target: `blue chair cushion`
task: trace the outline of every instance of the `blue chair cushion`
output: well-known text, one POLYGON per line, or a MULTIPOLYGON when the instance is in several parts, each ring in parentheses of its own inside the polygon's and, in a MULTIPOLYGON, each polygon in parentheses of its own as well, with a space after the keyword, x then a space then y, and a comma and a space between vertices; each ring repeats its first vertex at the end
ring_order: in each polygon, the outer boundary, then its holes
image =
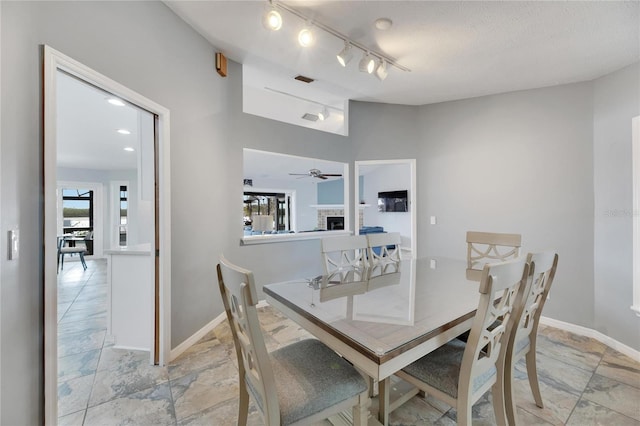
MULTIPOLYGON (((462 359, 466 345, 458 339, 454 339, 441 347, 404 368, 403 371, 421 381, 441 391, 454 398, 458 398, 458 384, 462 359)), ((495 366, 491 366, 488 370, 474 380, 472 384, 472 391, 475 392, 490 380, 496 376, 496 370, 495 366)))
MULTIPOLYGON (((270 353, 271 360, 281 412, 281 424, 286 425, 294 423, 362 393, 368 389, 367 383, 354 367, 328 347, 316 339, 307 339, 289 345, 270 353)), ((262 402, 258 401, 260 407, 262 402)))

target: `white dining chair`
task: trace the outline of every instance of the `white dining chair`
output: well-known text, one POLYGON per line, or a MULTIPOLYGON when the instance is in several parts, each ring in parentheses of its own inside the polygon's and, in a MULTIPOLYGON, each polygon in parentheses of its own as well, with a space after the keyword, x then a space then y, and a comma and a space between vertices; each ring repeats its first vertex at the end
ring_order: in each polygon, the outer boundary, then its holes
POLYGON ((536 405, 540 408, 544 407, 539 386, 536 363, 536 345, 538 325, 541 314, 557 269, 558 259, 558 254, 552 250, 539 253, 531 253, 526 257, 529 264, 529 275, 528 292, 522 299, 522 303, 517 314, 519 318, 510 335, 505 357, 505 403, 506 413, 509 424, 514 425, 518 424, 515 400, 513 396, 514 378, 514 366, 521 358, 526 357, 526 366, 529 383, 536 405))
POLYGON ((496 233, 468 231, 466 235, 467 249, 467 278, 475 280, 479 280, 481 276, 481 272, 485 264, 507 261, 518 257, 522 239, 520 234, 496 233))
POLYGON ((219 287, 232 333, 238 360, 240 396, 239 403, 238 425, 243 426, 247 424, 249 395, 253 398, 267 426, 286 425, 298 425, 315 423, 349 409, 353 410, 353 424, 364 426, 368 421, 368 408, 370 403, 367 382, 355 368, 331 349, 316 339, 302 340, 268 353, 265 344, 256 309, 258 297, 252 272, 238 267, 221 257, 217 269, 219 287))
POLYGON ((511 313, 518 302, 519 289, 527 284, 528 266, 525 257, 501 263, 489 264, 484 266, 479 286, 480 300, 467 343, 454 339, 399 371, 396 375, 426 393, 456 408, 457 412, 457 424, 462 425, 471 424, 473 404, 488 390, 492 390, 493 404, 497 425, 506 425, 506 417, 504 399, 504 362, 509 333, 514 325, 511 313), (496 318, 503 318, 503 322, 492 328, 496 318))
POLYGON ((357 267, 364 268, 368 266, 367 256, 368 250, 368 245, 366 235, 360 235, 354 236, 348 235, 344 236, 326 237, 321 240, 321 248, 325 273, 328 275, 337 271, 357 267))
POLYGON ((366 235, 368 244, 369 258, 370 263, 374 265, 386 262, 399 262, 401 259, 401 235, 397 232, 391 232, 387 233, 374 233, 366 235))
POLYGON ((65 246, 65 242, 66 240, 62 237, 58 238, 57 263, 61 271, 64 267, 64 259, 65 255, 71 255, 78 254, 83 268, 85 271, 87 268, 87 266, 84 255, 87 252, 86 247, 77 246, 79 247, 73 247, 65 246))

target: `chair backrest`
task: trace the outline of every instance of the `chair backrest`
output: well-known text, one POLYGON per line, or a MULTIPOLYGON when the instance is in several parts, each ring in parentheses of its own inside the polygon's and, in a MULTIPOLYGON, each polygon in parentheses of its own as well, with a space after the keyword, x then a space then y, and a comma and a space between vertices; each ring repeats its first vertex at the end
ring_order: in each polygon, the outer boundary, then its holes
POLYGON ((322 253, 324 262, 325 274, 329 274, 342 269, 357 267, 368 267, 367 257, 368 245, 366 235, 348 236, 340 236, 323 238, 321 242, 322 248, 322 253))
POLYGON ((519 255, 519 250, 521 246, 521 234, 515 234, 477 232, 470 231, 466 233, 467 251, 467 270, 482 270, 486 263, 502 262, 511 259, 516 259, 519 255))
POLYGON ((459 395, 467 395, 470 401, 474 401, 488 389, 496 380, 488 380, 480 387, 475 388, 474 383, 480 377, 489 373, 492 368, 501 369, 503 365, 508 341, 507 340, 513 326, 512 312, 520 304, 518 297, 522 297, 521 286, 526 286, 529 266, 525 258, 521 258, 505 262, 485 265, 483 270, 479 287, 480 295, 480 300, 467 343, 462 361, 459 380, 459 395), (494 326, 494 322, 499 318, 503 319, 499 326, 494 326))
POLYGON ((273 372, 259 322, 256 307, 258 300, 253 273, 232 264, 221 256, 217 269, 218 279, 220 290, 233 337, 237 355, 241 383, 245 383, 249 392, 253 395, 264 416, 266 424, 280 424, 280 410, 273 372))
POLYGON ((537 253, 528 253, 527 260, 530 266, 529 271, 528 293, 522 298, 522 305, 519 310, 517 324, 512 333, 512 340, 509 342, 510 348, 522 339, 528 336, 535 338, 541 313, 555 275, 558 261, 558 254, 553 251, 548 251, 537 253))
POLYGON ((389 233, 374 233, 366 235, 368 243, 370 263, 374 264, 387 261, 392 261, 397 262, 401 260, 400 248, 401 242, 401 237, 400 233, 394 232, 389 233), (389 246, 393 246, 393 248, 389 248, 389 246))

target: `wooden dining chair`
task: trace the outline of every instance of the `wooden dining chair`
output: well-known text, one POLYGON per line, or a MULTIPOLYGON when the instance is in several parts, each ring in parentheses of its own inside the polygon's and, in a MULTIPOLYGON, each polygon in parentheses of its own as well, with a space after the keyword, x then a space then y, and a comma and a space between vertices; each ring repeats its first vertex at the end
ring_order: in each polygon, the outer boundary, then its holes
POLYGON ((238 359, 240 398, 239 403, 238 425, 243 426, 247 423, 249 399, 251 394, 267 426, 308 424, 320 421, 348 409, 353 409, 353 425, 367 425, 369 400, 367 382, 354 367, 328 347, 316 339, 302 340, 268 353, 263 338, 256 307, 258 297, 252 272, 238 267, 221 257, 217 269, 218 281, 226 313, 231 329, 238 359))
POLYGON ((502 262, 511 259, 518 258, 521 245, 521 234, 493 233, 468 231, 466 235, 467 249, 467 278, 475 280, 480 280, 482 269, 486 263, 502 262))
POLYGON ((536 349, 537 331, 542 310, 554 278, 558 262, 558 254, 552 251, 528 254, 527 259, 529 265, 529 274, 528 293, 521 298, 522 302, 518 310, 516 322, 510 335, 505 357, 505 405, 507 418, 510 425, 518 425, 516 408, 513 393, 514 366, 521 359, 526 356, 526 364, 529 383, 536 405, 540 408, 544 408, 539 386, 536 363, 536 349))
POLYGON ((488 390, 492 390, 494 412, 498 426, 507 424, 504 402, 504 362, 509 333, 514 325, 511 316, 513 310, 519 303, 518 298, 520 287, 527 285, 528 267, 525 257, 510 261, 485 265, 479 286, 480 299, 467 344, 460 340, 454 339, 399 371, 396 375, 428 394, 456 408, 457 412, 457 424, 462 425, 471 424, 473 404, 488 390), (494 321, 500 317, 504 318, 503 322, 492 328, 494 321))
POLYGON ((354 236, 348 235, 344 236, 326 237, 321 240, 322 251, 325 274, 330 274, 340 270, 356 267, 364 268, 368 266, 367 254, 368 250, 367 235, 362 235, 354 236))
POLYGON ((368 250, 369 262, 372 264, 377 264, 390 261, 393 262, 399 262, 401 259, 400 249, 401 243, 401 237, 400 233, 394 232, 388 233, 377 233, 367 234, 368 250))
POLYGON ((86 247, 69 247, 65 246, 65 238, 58 238, 57 263, 60 270, 63 270, 64 264, 64 256, 78 254, 82 265, 84 270, 88 269, 84 256, 86 252, 86 247))

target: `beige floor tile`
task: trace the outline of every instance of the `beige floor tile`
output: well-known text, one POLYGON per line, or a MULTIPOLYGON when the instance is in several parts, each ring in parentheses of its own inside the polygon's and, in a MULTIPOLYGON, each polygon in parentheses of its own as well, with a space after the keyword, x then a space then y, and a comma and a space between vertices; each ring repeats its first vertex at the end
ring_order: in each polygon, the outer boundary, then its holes
POLYGON ((581 398, 566 425, 575 426, 594 425, 621 426, 640 426, 640 421, 631 418, 590 401, 581 398))
POLYGON ((617 412, 640 421, 640 389, 596 374, 593 377, 584 391, 583 398, 617 412))

